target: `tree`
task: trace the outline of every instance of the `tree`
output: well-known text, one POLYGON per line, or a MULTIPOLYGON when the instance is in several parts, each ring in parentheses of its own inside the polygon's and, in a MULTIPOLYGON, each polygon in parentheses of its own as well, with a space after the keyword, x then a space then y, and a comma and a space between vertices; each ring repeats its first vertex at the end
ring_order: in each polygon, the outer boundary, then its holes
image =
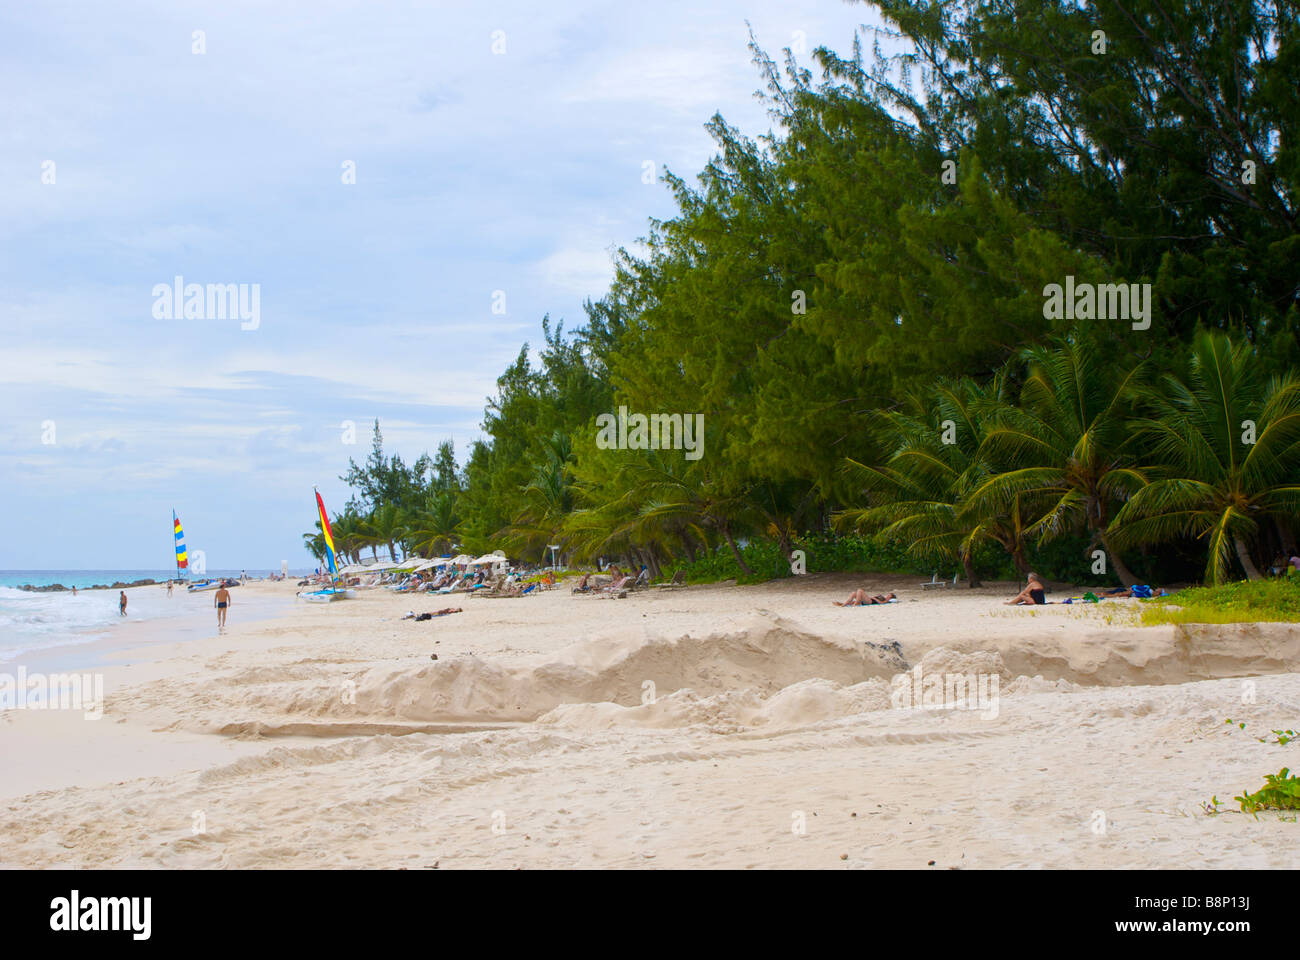
POLYGON ((1120 546, 1142 542, 1163 542, 1189 534, 1207 543, 1206 581, 1217 584, 1229 578, 1232 555, 1251 580, 1261 576, 1250 550, 1265 518, 1289 520, 1300 514, 1300 381, 1291 375, 1265 383, 1256 371, 1250 347, 1216 332, 1203 332, 1195 339, 1186 382, 1167 374, 1157 387, 1145 389, 1140 396, 1149 416, 1137 424, 1163 474, 1139 489, 1113 519, 1111 540, 1120 546))
POLYGON ((402 510, 396 503, 383 503, 375 508, 363 522, 362 529, 371 544, 385 546, 389 549, 390 560, 397 561, 397 543, 404 539, 406 532, 402 510))
POLYGON ((1131 427, 1130 401, 1145 372, 1141 363, 1119 370, 1108 352, 1076 335, 1055 348, 1031 347, 1020 355, 1029 368, 1016 405, 1004 404, 987 411, 990 421, 982 441, 989 462, 1006 464, 968 493, 966 500, 974 510, 1009 505, 1019 496, 1048 501, 1047 510, 1033 520, 1027 532, 1045 541, 1082 528, 1093 537, 1086 550, 1101 542, 1111 566, 1126 587, 1137 583, 1106 531, 1115 509, 1147 480, 1130 453, 1135 435, 1131 427))
POLYGON ((877 430, 889 455, 884 464, 872 465, 849 458, 845 470, 866 500, 866 505, 847 508, 836 516, 837 526, 879 533, 906 546, 919 560, 955 560, 962 565, 969 587, 980 586, 973 554, 985 542, 999 545, 1023 574, 1030 571, 1024 553, 1029 523, 1019 494, 1004 500, 989 498, 973 502, 969 496, 995 470, 986 441, 994 417, 1006 404, 1006 378, 1000 375, 984 386, 972 379, 940 380, 927 390, 910 396, 905 410, 879 412, 877 430))

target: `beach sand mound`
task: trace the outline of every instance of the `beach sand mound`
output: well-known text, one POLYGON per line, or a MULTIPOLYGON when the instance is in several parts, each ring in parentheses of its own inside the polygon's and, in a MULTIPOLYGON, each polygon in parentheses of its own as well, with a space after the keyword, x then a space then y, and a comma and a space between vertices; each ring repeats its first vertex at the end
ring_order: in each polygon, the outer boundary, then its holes
POLYGON ((765 698, 756 688, 704 696, 688 688, 676 691, 651 703, 628 707, 613 703, 570 703, 559 706, 538 718, 539 725, 586 731, 624 727, 640 727, 658 729, 697 727, 715 734, 737 733, 755 728, 791 728, 887 708, 890 704, 888 683, 876 677, 848 687, 823 678, 810 678, 790 685, 765 698))
POLYGON ((1285 670, 1300 652, 1294 628, 1270 625, 1230 625, 1202 628, 1166 627, 1067 637, 983 638, 988 647, 962 635, 922 653, 883 636, 826 636, 771 612, 760 610, 723 629, 700 635, 663 636, 646 630, 568 644, 547 655, 505 661, 466 653, 401 668, 386 664, 344 674, 298 664, 290 671, 240 671, 234 675, 235 702, 210 702, 197 725, 212 732, 249 737, 280 735, 334 736, 438 731, 422 724, 488 724, 540 722, 574 729, 699 727, 721 733, 757 728, 792 727, 887 708, 890 679, 900 674, 997 676, 1002 695, 1075 692, 1080 686, 1173 683, 1285 670))
POLYGON ((317 704, 317 712, 341 715, 381 715, 409 720, 470 721, 531 721, 564 704, 656 705, 645 717, 650 724, 664 722, 676 711, 690 712, 688 696, 669 700, 665 695, 688 689, 695 698, 731 698, 735 709, 803 681, 815 679, 850 686, 871 678, 884 679, 898 671, 894 655, 867 645, 816 636, 771 613, 758 612, 732 631, 674 638, 651 635, 578 643, 557 653, 557 659, 521 665, 504 665, 469 656, 396 671, 369 671, 357 681, 355 704, 340 704, 334 695, 317 704))

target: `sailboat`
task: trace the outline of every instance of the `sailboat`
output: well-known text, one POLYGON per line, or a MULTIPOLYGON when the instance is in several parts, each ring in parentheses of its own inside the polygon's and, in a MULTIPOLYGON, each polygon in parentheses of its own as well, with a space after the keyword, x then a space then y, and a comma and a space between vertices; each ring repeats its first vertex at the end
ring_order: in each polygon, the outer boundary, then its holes
POLYGON ((305 591, 298 594, 301 599, 311 602, 330 602, 345 599, 354 599, 357 595, 356 590, 338 589, 334 581, 337 576, 334 547, 328 514, 318 491, 314 488, 328 566, 331 578, 331 587, 314 591, 305 591))
MULTIPOLYGON (((188 575, 188 559, 183 529, 174 509, 173 512, 173 529, 178 580, 185 579, 188 575)), ((204 580, 190 583, 187 587, 187 592, 197 592, 216 588, 220 586, 220 580, 204 580)))

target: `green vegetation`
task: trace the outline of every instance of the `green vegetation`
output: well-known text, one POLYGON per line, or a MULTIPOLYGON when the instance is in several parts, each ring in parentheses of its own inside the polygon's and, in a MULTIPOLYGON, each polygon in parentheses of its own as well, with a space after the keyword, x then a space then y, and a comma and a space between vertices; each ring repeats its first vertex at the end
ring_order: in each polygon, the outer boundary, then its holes
POLYGON ((1142 625, 1178 623, 1295 622, 1300 622, 1300 576, 1290 575, 1274 579, 1228 583, 1213 587, 1193 588, 1180 591, 1168 597, 1154 599, 1143 604, 1141 610, 1142 625))
POLYGON ((693 182, 667 171, 675 213, 650 223, 641 244, 618 252, 611 287, 585 304, 585 322, 571 333, 545 319, 538 364, 525 347, 502 375, 462 468, 448 445, 410 465, 384 454, 377 424, 373 455, 344 476, 356 494, 334 526, 340 553, 502 549, 539 562, 552 542, 570 564, 609 559, 695 580, 789 576, 795 550, 805 550, 808 571, 871 568, 980 579, 1030 571, 1081 584, 1253 581, 1222 593, 1189 592, 1151 610, 1152 617, 1297 619, 1289 585, 1256 582, 1278 555, 1295 555, 1300 496, 1300 353, 1297 108, 1300 67, 1297 9, 1278 0, 1231 0, 1176 6, 1146 0, 1027 4, 876 0, 898 54, 816 50, 808 64, 753 51, 774 127, 753 139, 715 115, 707 124, 718 153, 693 182), (632 414, 702 415, 703 456, 688 459, 681 449, 606 449, 598 442, 597 417, 625 407, 632 414), (1056 310, 1050 290, 1097 291, 1056 310))
POLYGON ((1242 795, 1233 798, 1240 803, 1242 811, 1256 815, 1258 810, 1277 809, 1300 810, 1300 776, 1289 775, 1289 769, 1284 766, 1278 774, 1265 776, 1266 784, 1254 793, 1244 790, 1242 795))

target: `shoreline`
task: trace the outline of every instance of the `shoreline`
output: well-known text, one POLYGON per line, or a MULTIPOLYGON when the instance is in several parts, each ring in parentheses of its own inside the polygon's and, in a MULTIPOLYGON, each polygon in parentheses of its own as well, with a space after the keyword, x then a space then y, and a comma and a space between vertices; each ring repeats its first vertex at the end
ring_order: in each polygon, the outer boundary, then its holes
MULTIPOLYGON (((0 745, 12 759, 0 832, 0 860, 6 866, 245 867, 391 867, 439 862, 445 867, 705 867, 1024 866, 1300 866, 1294 825, 1273 816, 1198 812, 1199 801, 1254 788, 1288 760, 1284 749, 1254 739, 1275 726, 1292 726, 1300 691, 1300 642, 1292 625, 1254 624, 1192 628, 1127 626, 1122 601, 1093 606, 1003 607, 1009 584, 962 591, 922 591, 916 578, 822 574, 749 586, 730 584, 636 591, 623 600, 571 595, 566 586, 522 599, 404 595, 376 588, 334 605, 289 604, 281 617, 234 621, 226 635, 191 639, 157 636, 105 656, 106 708, 94 731, 65 712, 9 711, 0 714, 0 745), (891 678, 918 667, 929 673, 996 677, 996 710, 890 708, 891 678), (865 579, 873 592, 898 591, 903 603, 855 609, 832 606, 865 579), (1091 834, 1087 817, 1102 808, 1114 825, 1106 838, 1091 834), (417 622, 403 614, 459 605, 463 613, 417 622), (806 812, 807 834, 791 835, 792 810, 806 812), (190 832, 195 810, 206 813, 207 833, 190 832)), ((291 583, 261 585, 270 599, 291 600, 296 587, 291 583)))
MULTIPOLYGON (((31 670, 83 670, 106 666, 109 660, 137 649, 143 651, 168 642, 185 643, 215 635, 215 613, 207 624, 201 623, 197 614, 208 606, 199 604, 196 597, 210 597, 210 594, 184 595, 185 608, 163 615, 132 619, 132 600, 138 609, 140 593, 150 587, 128 588, 128 617, 66 635, 60 642, 46 646, 23 647, 7 652, 0 660, 0 672, 22 665, 31 670)), ((241 612, 251 608, 252 614, 247 622, 251 623, 284 615, 292 610, 292 597, 282 598, 276 594, 251 591, 247 595, 255 601, 249 604, 235 603, 241 612)), ((153 587, 165 588, 164 582, 153 587)))

